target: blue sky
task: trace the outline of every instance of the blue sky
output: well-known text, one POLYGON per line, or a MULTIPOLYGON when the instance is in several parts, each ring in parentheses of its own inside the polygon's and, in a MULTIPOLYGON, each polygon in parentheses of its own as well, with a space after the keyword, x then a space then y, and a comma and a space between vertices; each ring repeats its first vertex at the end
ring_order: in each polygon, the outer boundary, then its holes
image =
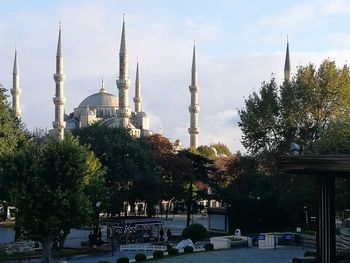
POLYGON ((340 0, 278 1, 208 0, 176 1, 134 0, 124 1, 82 0, 44 1, 0 0, 0 83, 10 89, 14 46, 18 45, 22 94, 21 101, 24 122, 30 130, 38 127, 51 129, 54 106, 52 102, 54 91, 53 79, 58 23, 63 22, 63 42, 66 80, 65 84, 66 112, 71 112, 84 98, 98 90, 103 74, 108 92, 117 94, 116 81, 118 69, 118 52, 120 37, 122 13, 126 13, 129 60, 129 75, 132 84, 129 98, 132 103, 136 58, 139 56, 143 103, 143 108, 150 116, 150 126, 157 131, 162 127, 165 135, 173 140, 179 138, 187 147, 189 139, 187 131, 189 120, 188 106, 190 98, 188 87, 190 79, 191 56, 193 40, 196 40, 199 84, 200 122, 200 144, 208 144, 220 141, 227 144, 232 151, 244 150, 240 142, 241 133, 237 125, 237 109, 244 107, 244 98, 259 87, 261 82, 270 79, 272 72, 280 82, 283 72, 285 45, 287 33, 290 41, 292 69, 310 62, 318 64, 325 58, 335 59, 340 67, 350 59, 350 28, 347 22, 350 12, 350 1, 340 0))

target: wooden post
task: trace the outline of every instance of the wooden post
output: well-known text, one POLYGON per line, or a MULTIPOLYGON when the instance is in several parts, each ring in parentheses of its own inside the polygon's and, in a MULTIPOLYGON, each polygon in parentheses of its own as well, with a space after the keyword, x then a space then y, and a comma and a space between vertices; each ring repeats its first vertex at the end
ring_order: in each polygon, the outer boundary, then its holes
POLYGON ((317 176, 318 207, 318 215, 317 219, 318 223, 317 240, 317 252, 318 262, 323 263, 331 263, 335 262, 336 250, 335 222, 335 176, 329 176, 324 174, 317 176))

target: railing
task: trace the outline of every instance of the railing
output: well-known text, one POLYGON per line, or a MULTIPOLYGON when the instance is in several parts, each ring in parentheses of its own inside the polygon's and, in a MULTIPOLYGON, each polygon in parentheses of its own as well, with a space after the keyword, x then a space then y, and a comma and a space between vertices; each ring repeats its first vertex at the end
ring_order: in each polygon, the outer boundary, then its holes
POLYGON ((120 248, 121 251, 153 251, 157 250, 166 251, 167 247, 162 245, 158 245, 142 244, 130 244, 128 245, 121 245, 120 248))

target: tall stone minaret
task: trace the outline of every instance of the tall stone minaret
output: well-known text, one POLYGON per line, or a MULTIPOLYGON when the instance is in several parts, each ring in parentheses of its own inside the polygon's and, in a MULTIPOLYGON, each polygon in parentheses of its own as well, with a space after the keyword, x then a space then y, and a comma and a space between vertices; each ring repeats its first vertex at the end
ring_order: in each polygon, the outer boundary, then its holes
POLYGON ((136 74, 135 89, 135 98, 134 96, 133 100, 135 104, 135 111, 136 113, 141 112, 141 104, 142 100, 140 87, 139 72, 139 62, 137 62, 136 74))
POLYGON ((197 76, 196 59, 195 50, 195 46, 194 44, 193 50, 192 71, 191 82, 191 86, 190 84, 189 89, 191 93, 191 105, 189 106, 190 118, 190 128, 188 129, 190 136, 190 148, 196 149, 198 146, 198 133, 199 135, 198 118, 199 107, 198 102, 198 93, 199 87, 197 81, 197 76))
POLYGON ((64 120, 64 105, 65 101, 64 94, 64 86, 63 84, 65 77, 64 73, 62 48, 61 41, 61 25, 60 23, 59 31, 57 51, 56 58, 56 72, 53 76, 56 84, 55 96, 53 99, 53 101, 55 105, 55 120, 53 123, 53 127, 55 130, 55 135, 61 140, 63 140, 64 136, 65 121, 64 120))
POLYGON ((15 53, 13 71, 13 88, 11 89, 12 99, 12 107, 15 117, 20 118, 21 114, 20 103, 19 98, 20 100, 20 96, 21 91, 19 83, 19 70, 17 56, 17 49, 15 49, 15 53))
POLYGON ((128 77, 128 60, 126 44, 125 27, 125 19, 123 13, 123 21, 121 41, 120 47, 119 58, 119 76, 116 82, 119 90, 119 107, 117 111, 117 115, 120 120, 120 126, 118 127, 124 128, 128 128, 129 119, 131 115, 131 112, 129 108, 128 101, 128 91, 130 84, 128 77))
POLYGON ((289 45, 288 37, 287 36, 287 40, 286 55, 285 59, 284 74, 284 80, 286 81, 290 81, 291 70, 290 63, 289 45))

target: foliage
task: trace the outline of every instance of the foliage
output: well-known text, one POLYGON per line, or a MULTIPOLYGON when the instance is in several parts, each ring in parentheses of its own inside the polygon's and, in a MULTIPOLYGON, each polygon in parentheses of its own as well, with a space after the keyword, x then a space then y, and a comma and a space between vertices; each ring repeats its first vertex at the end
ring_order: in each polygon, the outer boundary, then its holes
POLYGON ((142 261, 146 261, 147 259, 146 255, 142 253, 137 253, 135 256, 135 261, 138 262, 142 261))
POLYGON ((14 117, 12 110, 9 105, 7 101, 6 91, 0 83, 0 156, 4 154, 12 152, 24 144, 26 139, 27 135, 23 130, 23 126, 18 118, 14 117))
POLYGON ((211 144, 210 146, 216 149, 218 155, 223 154, 227 156, 228 157, 232 156, 232 154, 229 149, 225 144, 219 142, 217 143, 211 144))
MULTIPOLYGON (((28 137, 28 133, 24 131, 23 126, 19 119, 15 117, 12 110, 9 105, 7 101, 6 91, 0 83, 0 157, 6 154, 13 153, 17 149, 23 146, 28 137)), ((7 220, 7 211, 6 207, 11 204, 11 198, 8 194, 6 182, 0 173, 0 199, 5 208, 4 218, 3 219, 7 220)))
POLYGON ((160 258, 164 257, 164 252, 160 250, 155 250, 153 253, 153 257, 156 258, 160 258))
POLYGON ((299 68, 291 82, 286 81, 279 87, 273 77, 269 82, 263 83, 259 93, 255 92, 246 99, 245 104, 245 108, 239 111, 240 120, 239 125, 243 133, 242 140, 243 144, 249 152, 266 160, 270 160, 269 165, 280 154, 288 151, 288 147, 292 141, 300 145, 303 152, 315 152, 315 143, 322 138, 322 135, 326 133, 331 123, 337 120, 348 120, 350 115, 350 78, 348 66, 338 69, 334 61, 325 60, 317 69, 311 64, 299 68))
MULTIPOLYGON (((173 151, 173 147, 170 141, 166 138, 158 134, 149 136, 145 139, 150 146, 150 150, 154 160, 156 164, 155 167, 155 171, 161 179, 161 199, 169 201, 169 206, 172 200, 180 200, 185 197, 183 187, 184 182, 186 181, 187 173, 187 169, 190 164, 189 164, 187 159, 182 158, 173 151)), ((168 209, 167 207, 166 216, 168 213, 168 209)))
POLYGON ((78 227, 90 223, 92 212, 92 206, 90 198, 86 191, 90 184, 96 182, 103 173, 100 162, 95 157, 86 147, 79 145, 79 141, 67 135, 63 142, 51 138, 44 142, 34 140, 21 150, 12 154, 4 155, 0 160, 0 174, 11 182, 9 190, 13 200, 18 210, 16 217, 16 227, 21 230, 23 235, 32 240, 41 242, 43 246, 44 259, 49 260, 52 242, 58 238, 62 233, 69 233, 70 229, 74 227, 78 227))
POLYGON ((185 247, 184 248, 184 253, 193 253, 194 252, 194 248, 191 246, 187 246, 185 247))
POLYGON ((267 176, 257 170, 258 164, 254 158, 247 156, 236 155, 235 158, 227 159, 232 164, 226 164, 232 166, 230 170, 233 173, 226 173, 233 179, 227 184, 219 188, 218 193, 224 205, 228 209, 230 222, 230 226, 234 228, 239 228, 246 232, 279 230, 296 225, 303 221, 303 207, 308 206, 312 208, 314 191, 313 193, 312 181, 309 177, 305 178, 301 176, 297 177, 293 177, 285 175, 271 176, 267 176))
POLYGON ((116 262, 117 263, 129 263, 129 258, 127 257, 119 257, 116 262))
POLYGON ((187 198, 186 199, 187 215, 186 226, 189 226, 191 212, 195 196, 198 200, 199 199, 208 197, 208 192, 207 190, 213 181, 212 179, 216 171, 213 161, 194 153, 187 151, 182 151, 177 154, 183 159, 187 159, 187 163, 188 167, 186 167, 187 173, 185 184, 187 198))
POLYGON ((182 236, 185 238, 191 239, 193 243, 194 243, 200 240, 207 238, 208 234, 206 229, 203 225, 199 224, 192 224, 185 228, 182 232, 182 236))
POLYGON ((175 248, 170 248, 168 251, 168 255, 175 256, 179 254, 179 250, 175 248))
POLYGON ((203 145, 199 146, 196 150, 196 153, 205 158, 213 160, 214 159, 217 157, 216 154, 215 150, 214 149, 210 147, 205 145, 203 145))
POLYGON ((82 129, 75 130, 74 134, 78 136, 81 143, 88 145, 100 160, 103 165, 107 168, 105 183, 108 188, 107 195, 106 209, 109 214, 118 214, 122 211, 124 201, 131 203, 138 201, 145 201, 150 208, 159 201, 160 195, 160 179, 155 175, 154 168, 155 164, 150 152, 148 144, 142 139, 135 139, 129 134, 128 130, 113 128, 98 123, 82 129))
POLYGON ((212 243, 208 243, 204 245, 205 252, 206 251, 213 251, 214 249, 214 245, 212 243))

